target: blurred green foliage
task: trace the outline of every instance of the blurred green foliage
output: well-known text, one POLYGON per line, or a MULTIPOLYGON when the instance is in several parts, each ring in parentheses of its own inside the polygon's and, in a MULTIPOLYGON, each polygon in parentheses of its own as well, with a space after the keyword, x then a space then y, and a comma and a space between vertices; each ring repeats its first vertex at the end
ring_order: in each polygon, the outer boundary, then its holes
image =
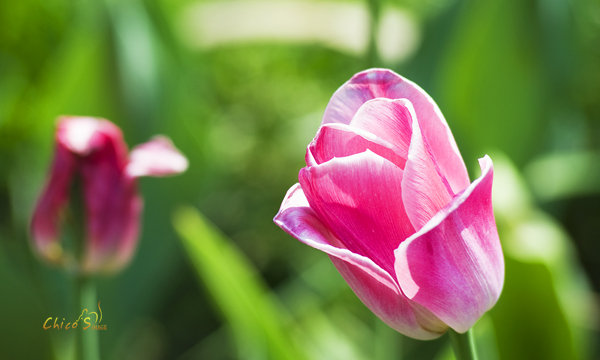
MULTIPOLYGON (((381 359, 451 359, 445 338, 423 343, 399 336, 374 317, 353 294, 324 255, 293 240, 271 222, 288 187, 297 181, 297 172, 303 165, 305 147, 315 133, 330 95, 354 73, 370 66, 387 66, 418 83, 437 100, 451 127, 468 166, 488 151, 496 162, 496 213, 506 258, 506 288, 497 306, 474 327, 482 359, 591 359, 600 357, 598 316, 594 301, 600 287, 600 230, 600 180, 600 4, 594 0, 461 1, 457 0, 387 0, 377 6, 381 19, 390 8, 406 12, 420 41, 416 51, 387 64, 367 52, 358 55, 312 42, 252 40, 198 47, 185 41, 199 35, 181 24, 191 9, 208 1, 118 0, 26 0, 0 3, 0 181, 0 359, 70 359, 69 334, 43 332, 41 325, 46 316, 69 315, 74 307, 73 285, 65 274, 38 262, 29 249, 28 221, 52 158, 54 121, 61 114, 101 116, 118 123, 131 147, 157 133, 167 134, 190 160, 190 168, 185 175, 159 181, 141 179, 140 188, 145 200, 144 225, 136 257, 127 269, 116 276, 97 279, 108 331, 99 334, 103 359, 217 359, 244 358, 381 359)), ((366 12, 368 2, 349 1, 366 12)))
POLYGON ((270 300, 265 286, 255 270, 237 249, 193 209, 180 209, 174 218, 175 226, 183 240, 185 250, 189 255, 199 276, 214 298, 216 307, 220 308, 233 329, 239 347, 237 353, 240 358, 253 359, 275 358, 280 359, 300 359, 307 358, 300 349, 291 336, 291 331, 284 325, 288 320, 283 311, 277 311, 277 306, 270 300))

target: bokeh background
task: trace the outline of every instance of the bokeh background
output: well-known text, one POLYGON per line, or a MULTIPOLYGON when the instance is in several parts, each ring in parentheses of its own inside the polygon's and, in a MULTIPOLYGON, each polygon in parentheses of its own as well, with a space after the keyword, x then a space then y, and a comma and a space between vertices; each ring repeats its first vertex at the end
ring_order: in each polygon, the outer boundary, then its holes
POLYGON ((487 152, 495 160, 495 211, 506 259, 506 285, 497 306, 478 322, 474 330, 482 359, 600 359, 598 303, 600 282, 600 3, 595 0, 422 0, 320 1, 78 0, 1 0, 0 5, 0 350, 1 359, 72 359, 72 335, 41 330, 46 317, 74 315, 73 281, 62 271, 40 263, 30 251, 28 229, 30 215, 52 159, 55 119, 62 114, 101 116, 118 123, 131 147, 158 133, 169 135, 191 162, 186 174, 168 179, 142 179, 139 184, 145 200, 143 231, 135 259, 122 273, 96 280, 108 330, 99 334, 103 359, 452 359, 447 337, 423 343, 399 336, 374 317, 352 293, 324 254, 298 243, 271 222, 287 189, 296 182, 306 146, 316 131, 330 95, 356 72, 374 66, 389 67, 419 84, 436 99, 448 121, 473 178, 479 175, 475 160, 487 152))

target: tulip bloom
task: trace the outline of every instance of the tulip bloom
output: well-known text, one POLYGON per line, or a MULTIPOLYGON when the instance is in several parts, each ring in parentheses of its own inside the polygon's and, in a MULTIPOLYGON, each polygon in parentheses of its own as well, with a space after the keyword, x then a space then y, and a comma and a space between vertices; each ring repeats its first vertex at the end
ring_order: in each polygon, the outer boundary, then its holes
MULTIPOLYGON (((183 172, 187 167, 187 159, 175 149, 169 139, 159 136, 137 147, 129 154, 120 129, 108 120, 85 117, 61 117, 57 124, 55 156, 48 181, 39 199, 32 218, 31 229, 34 250, 43 258, 51 262, 75 268, 83 273, 110 272, 120 269, 131 259, 137 244, 142 200, 137 191, 136 178, 140 176, 162 176, 183 172), (71 197, 80 199, 83 204, 82 214, 72 214, 74 222, 84 220, 85 225, 83 239, 74 239, 80 246, 80 254, 65 253, 59 239, 63 214, 68 206, 71 197)), ((84 224, 73 224, 80 227, 84 224)))
POLYGON ((306 166, 299 172, 299 182, 289 190, 274 221, 277 225, 302 242, 328 254, 335 266, 362 302, 382 320, 400 333, 419 339, 433 339, 444 333, 449 327, 460 333, 466 332, 480 317, 496 303, 502 288, 504 276, 504 262, 492 209, 491 196, 493 169, 491 159, 486 156, 480 160, 482 175, 470 184, 466 168, 446 121, 434 101, 417 85, 389 70, 371 69, 357 74, 335 92, 325 111, 321 126, 306 152, 306 166))

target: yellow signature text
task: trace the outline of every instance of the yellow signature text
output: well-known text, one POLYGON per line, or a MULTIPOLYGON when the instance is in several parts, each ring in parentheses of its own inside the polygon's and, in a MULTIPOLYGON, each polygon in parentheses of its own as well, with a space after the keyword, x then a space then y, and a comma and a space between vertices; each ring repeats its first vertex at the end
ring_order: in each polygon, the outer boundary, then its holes
POLYGON ((81 326, 82 331, 90 329, 95 330, 107 330, 107 324, 101 324, 102 318, 102 310, 100 306, 100 302, 98 302, 98 312, 94 311, 90 311, 86 308, 84 308, 76 320, 70 321, 63 317, 61 321, 58 317, 47 317, 41 326, 45 330, 67 330, 76 329, 81 326))

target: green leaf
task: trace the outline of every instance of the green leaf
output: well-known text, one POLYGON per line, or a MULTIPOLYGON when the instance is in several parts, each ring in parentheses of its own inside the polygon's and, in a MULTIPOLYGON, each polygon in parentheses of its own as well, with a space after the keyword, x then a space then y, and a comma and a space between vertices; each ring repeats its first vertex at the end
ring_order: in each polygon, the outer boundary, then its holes
POLYGON ((531 23, 535 7, 527 1, 513 1, 493 0, 484 2, 470 1, 462 3, 456 25, 448 39, 447 48, 440 63, 437 82, 439 95, 436 99, 456 136, 460 147, 469 164, 473 159, 468 156, 482 156, 481 151, 491 148, 500 148, 520 165, 533 153, 539 151, 542 144, 538 133, 543 121, 544 89, 545 81, 540 63, 539 41, 531 23))
POLYGON ((584 330, 587 315, 592 312, 593 304, 590 290, 582 270, 577 264, 570 240, 565 232, 556 221, 533 206, 529 193, 515 168, 501 155, 494 153, 496 177, 494 187, 495 212, 505 257, 506 272, 503 292, 497 304, 490 312, 496 335, 500 359, 584 359, 591 334, 584 330))
POLYGON ((246 359, 260 359, 264 358, 283 359, 301 359, 306 358, 291 336, 286 315, 271 296, 256 270, 244 255, 210 223, 192 208, 183 208, 175 213, 174 223, 183 245, 200 280, 212 297, 215 305, 230 325, 237 344, 239 357, 246 359))

